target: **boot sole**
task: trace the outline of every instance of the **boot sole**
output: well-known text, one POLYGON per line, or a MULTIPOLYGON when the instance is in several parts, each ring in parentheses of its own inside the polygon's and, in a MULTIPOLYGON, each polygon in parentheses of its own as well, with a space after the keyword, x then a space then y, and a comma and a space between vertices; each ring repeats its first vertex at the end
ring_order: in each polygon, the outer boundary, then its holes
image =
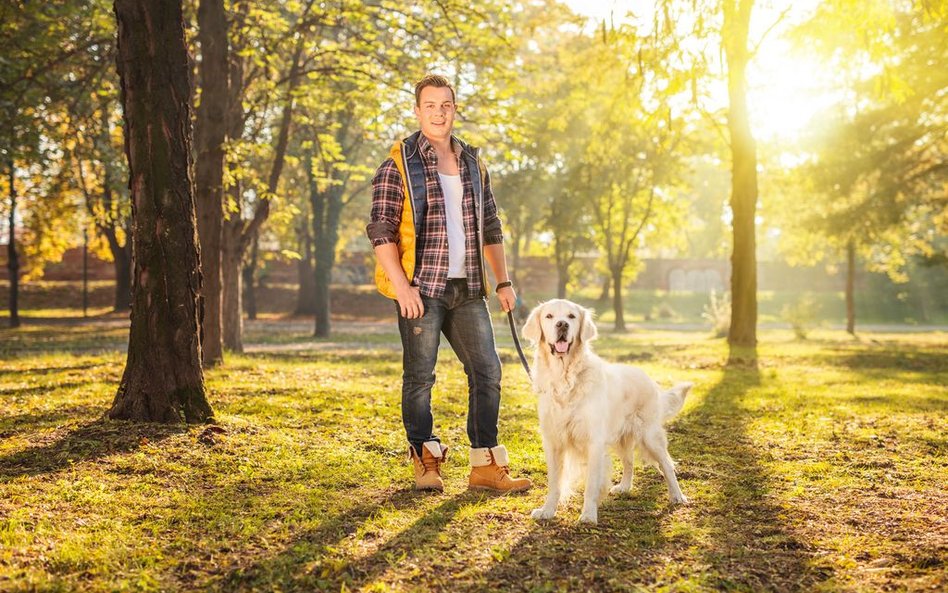
POLYGON ((473 485, 469 485, 468 489, 472 490, 485 491, 502 494, 511 493, 517 493, 526 491, 530 489, 532 485, 519 488, 505 489, 500 489, 494 488, 487 486, 473 485))

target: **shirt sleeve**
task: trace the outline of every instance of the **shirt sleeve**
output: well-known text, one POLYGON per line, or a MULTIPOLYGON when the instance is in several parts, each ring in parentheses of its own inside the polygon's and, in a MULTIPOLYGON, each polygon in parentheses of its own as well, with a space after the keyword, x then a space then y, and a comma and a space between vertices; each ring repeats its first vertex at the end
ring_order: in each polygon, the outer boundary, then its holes
POLYGON ((399 242, 398 229, 401 222, 404 199, 404 191, 401 176, 393 159, 389 157, 378 169, 372 181, 372 203, 369 223, 365 229, 373 248, 383 244, 399 242))
POLYGON ((486 166, 484 166, 484 245, 503 243, 503 235, 502 224, 498 214, 497 208, 492 189, 490 174, 486 166))

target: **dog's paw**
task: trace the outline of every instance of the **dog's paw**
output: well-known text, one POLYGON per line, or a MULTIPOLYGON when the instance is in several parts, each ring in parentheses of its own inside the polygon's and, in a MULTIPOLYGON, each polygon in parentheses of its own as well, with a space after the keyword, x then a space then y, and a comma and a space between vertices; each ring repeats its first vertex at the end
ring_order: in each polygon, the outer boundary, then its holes
POLYGON ((670 503, 678 505, 686 505, 690 503, 690 502, 686 496, 682 494, 677 495, 670 496, 670 503))
POLYGON ((619 495, 631 492, 631 487, 624 487, 620 484, 612 486, 609 490, 610 495, 619 495))
POLYGON ((536 520, 545 520, 552 519, 555 514, 555 510, 548 510, 543 507, 535 509, 531 512, 531 517, 536 520))
POLYGON ((596 525, 598 522, 598 514, 595 512, 583 512, 579 518, 579 522, 583 524, 592 525, 596 525))

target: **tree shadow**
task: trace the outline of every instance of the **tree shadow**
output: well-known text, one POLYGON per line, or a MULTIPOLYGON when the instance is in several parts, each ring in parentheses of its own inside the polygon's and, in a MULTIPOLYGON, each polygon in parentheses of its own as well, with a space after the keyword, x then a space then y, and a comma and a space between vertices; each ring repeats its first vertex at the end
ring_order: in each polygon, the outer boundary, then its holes
POLYGON ((73 382, 60 383, 41 385, 37 385, 29 387, 11 388, 4 388, 0 389, 0 397, 9 396, 26 397, 30 396, 47 394, 52 391, 63 389, 72 389, 86 385, 85 383, 73 382))
POLYGON ((32 447, 0 457, 0 483, 6 483, 20 476, 31 476, 58 471, 73 464, 98 459, 112 454, 129 452, 137 449, 145 442, 156 442, 171 436, 185 432, 189 429, 184 425, 164 425, 113 421, 103 416, 85 423, 49 443, 32 447))
POLYGON ((93 416, 96 412, 101 413, 102 409, 101 405, 76 405, 60 408, 47 412, 33 412, 0 417, 0 438, 5 438, 22 431, 33 431, 59 425, 77 417, 84 417, 93 416))
MULTIPOLYGON (((466 491, 450 497, 431 509, 391 539, 381 544, 363 557, 352 560, 348 554, 341 557, 334 547, 358 531, 360 526, 384 509, 411 511, 423 505, 430 497, 440 495, 402 489, 386 493, 370 501, 358 504, 345 512, 326 518, 317 528, 294 539, 283 551, 231 572, 220 582, 224 591, 255 591, 261 588, 275 590, 355 590, 380 576, 394 563, 417 557, 431 544, 451 521, 461 507, 482 498, 483 494, 466 491)), ((367 533, 365 539, 370 540, 375 534, 367 533)))

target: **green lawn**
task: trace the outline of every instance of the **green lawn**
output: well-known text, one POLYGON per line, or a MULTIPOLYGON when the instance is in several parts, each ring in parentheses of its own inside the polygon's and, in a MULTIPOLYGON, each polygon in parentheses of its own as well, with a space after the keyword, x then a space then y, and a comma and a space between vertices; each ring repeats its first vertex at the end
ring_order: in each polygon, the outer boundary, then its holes
POLYGON ((465 378, 447 350, 434 394, 438 434, 451 446, 444 494, 412 493, 399 413, 400 351, 390 327, 339 325, 340 335, 316 341, 302 329, 272 323, 247 326, 248 354, 228 356, 226 366, 206 372, 210 397, 222 431, 104 421, 123 368, 124 325, 114 320, 84 326, 64 323, 0 330, 0 591, 719 591, 932 591, 948 587, 948 338, 947 334, 863 335, 857 342, 841 332, 815 331, 809 341, 795 341, 789 331, 762 332, 759 364, 726 364, 727 346, 703 333, 648 332, 617 335, 605 330, 597 349, 608 358, 640 365, 662 383, 685 379, 697 383, 681 415, 670 424, 670 449, 679 464, 681 486, 693 504, 671 509, 658 471, 640 467, 630 496, 606 499, 597 527, 578 526, 580 499, 573 499, 553 522, 538 524, 528 517, 545 493, 545 471, 532 393, 503 328, 497 327, 505 368, 501 434, 518 473, 529 475, 538 486, 524 495, 494 496, 466 491, 465 378))

